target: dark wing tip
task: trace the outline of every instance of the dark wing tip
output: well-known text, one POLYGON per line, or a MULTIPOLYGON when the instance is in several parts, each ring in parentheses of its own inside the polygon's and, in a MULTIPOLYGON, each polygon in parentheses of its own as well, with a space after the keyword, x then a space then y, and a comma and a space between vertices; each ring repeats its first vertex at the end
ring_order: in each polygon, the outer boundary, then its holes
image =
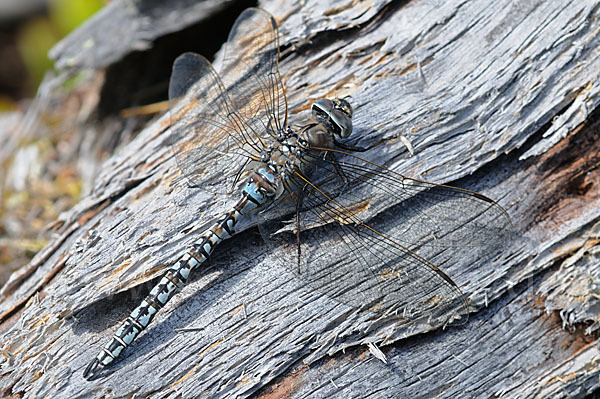
POLYGON ((176 58, 173 64, 171 77, 169 83, 169 100, 174 102, 185 95, 202 74, 205 69, 207 64, 211 64, 202 56, 192 52, 185 52, 176 58))

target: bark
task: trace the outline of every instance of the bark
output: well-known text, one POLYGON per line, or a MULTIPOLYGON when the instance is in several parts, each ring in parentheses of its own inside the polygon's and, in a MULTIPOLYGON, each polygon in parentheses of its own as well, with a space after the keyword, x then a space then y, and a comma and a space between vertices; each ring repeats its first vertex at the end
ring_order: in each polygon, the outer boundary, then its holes
MULTIPOLYGON (((169 115, 152 122, 104 164, 91 193, 53 224, 54 238, 28 265, 16 273, 2 291, 3 356, 1 387, 5 393, 27 397, 293 397, 585 397, 598 389, 599 265, 600 209, 599 30, 600 3, 592 1, 566 2, 454 1, 435 3, 423 0, 410 2, 333 3, 261 2, 278 20, 283 48, 280 70, 287 90, 291 118, 303 117, 312 98, 351 95, 354 111, 353 145, 371 148, 360 156, 415 178, 467 188, 494 198, 506 208, 521 239, 506 248, 502 258, 480 264, 473 273, 448 268, 474 307, 466 325, 384 340, 389 332, 381 325, 305 286, 278 262, 276 250, 263 243, 251 222, 215 251, 206 270, 186 285, 103 378, 88 383, 80 373, 162 274, 161 269, 237 198, 225 193, 216 196, 186 188, 167 144, 169 115), (376 359, 377 348, 366 344, 380 343, 387 362, 376 359)), ((185 15, 181 27, 210 17, 173 3, 172 15, 185 15)), ((81 28, 68 40, 84 43, 90 30, 81 28)), ((97 32, 109 18, 105 15, 86 24, 97 32)), ((65 65, 67 54, 55 50, 59 65, 65 65)))

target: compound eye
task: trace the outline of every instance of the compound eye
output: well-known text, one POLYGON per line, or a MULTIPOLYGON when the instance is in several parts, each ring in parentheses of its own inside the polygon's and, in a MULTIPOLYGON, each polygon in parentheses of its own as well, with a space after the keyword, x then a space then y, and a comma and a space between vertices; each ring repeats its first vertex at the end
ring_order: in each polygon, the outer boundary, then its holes
POLYGON ((348 137, 352 131, 352 123, 351 119, 352 113, 352 109, 350 105, 346 100, 340 99, 336 99, 332 100, 328 99, 318 99, 313 103, 312 107, 313 117, 335 135, 344 138, 348 137))
POLYGON ((336 109, 331 112, 331 118, 335 125, 334 130, 337 135, 342 138, 348 138, 352 132, 352 121, 350 116, 343 110, 336 109))
POLYGON ((314 101, 311 107, 312 111, 314 117, 320 120, 321 119, 326 118, 329 113, 335 108, 335 104, 331 99, 322 98, 314 101))
POLYGON ((349 117, 351 118, 353 115, 353 111, 352 107, 349 102, 345 99, 337 99, 333 102, 335 103, 335 108, 338 109, 343 112, 349 117))

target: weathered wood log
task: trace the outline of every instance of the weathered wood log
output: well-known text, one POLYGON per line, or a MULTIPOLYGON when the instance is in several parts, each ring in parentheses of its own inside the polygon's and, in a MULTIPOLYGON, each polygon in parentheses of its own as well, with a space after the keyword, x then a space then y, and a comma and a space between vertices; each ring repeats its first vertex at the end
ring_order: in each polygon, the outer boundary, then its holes
POLYGON ((83 380, 81 371, 150 288, 166 265, 232 202, 229 195, 213 196, 199 190, 185 189, 168 146, 169 115, 150 125, 105 164, 92 193, 55 223, 56 238, 2 290, 3 354, 1 388, 8 394, 30 397, 118 396, 191 397, 320 397, 583 397, 598 389, 598 249, 600 221, 599 61, 597 57, 599 2, 430 2, 353 4, 343 7, 308 1, 302 6, 286 1, 260 4, 279 20, 285 52, 279 67, 288 91, 291 117, 301 117, 314 97, 351 95, 355 110, 353 144, 371 148, 361 156, 410 176, 471 189, 496 199, 506 208, 523 240, 507 247, 502 258, 477 265, 471 270, 446 269, 473 303, 471 318, 464 326, 403 338, 399 331, 381 347, 387 364, 370 355, 389 334, 385 327, 307 287, 279 264, 276 251, 263 244, 252 224, 217 249, 206 272, 200 274, 174 298, 106 376, 91 382, 83 380))

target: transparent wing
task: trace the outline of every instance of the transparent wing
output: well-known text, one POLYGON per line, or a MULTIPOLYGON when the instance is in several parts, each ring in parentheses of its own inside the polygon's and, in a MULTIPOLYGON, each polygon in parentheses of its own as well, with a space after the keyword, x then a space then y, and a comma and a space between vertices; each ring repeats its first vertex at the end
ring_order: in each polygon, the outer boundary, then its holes
POLYGON ((235 181, 237 172, 250 160, 258 160, 261 151, 273 137, 276 130, 285 125, 287 112, 285 95, 278 71, 278 48, 277 27, 273 18, 263 10, 247 9, 237 19, 229 35, 220 77, 204 57, 191 53, 185 53, 175 61, 169 87, 172 132, 171 140, 179 167, 191 185, 197 186, 206 181, 219 181, 212 190, 216 191, 231 188, 226 180, 235 181), (209 173, 214 173, 218 179, 211 179, 209 173))
POLYGON ((179 168, 188 179, 191 185, 198 186, 202 180, 207 180, 208 173, 217 173, 222 174, 224 170, 230 170, 230 165, 243 165, 248 158, 255 159, 263 147, 259 133, 237 113, 222 82, 208 60, 198 54, 184 53, 176 59, 170 81, 169 92, 171 119, 171 141, 179 168))
POLYGON ((278 69, 279 51, 278 31, 276 22, 270 14, 263 10, 255 8, 248 8, 240 15, 232 28, 225 46, 223 60, 220 72, 225 78, 225 83, 228 88, 237 110, 245 119, 253 121, 259 125, 268 127, 270 132, 285 128, 287 124, 287 105, 285 92, 278 69))
POLYGON ((487 197, 467 190, 415 180, 348 154, 330 152, 325 156, 306 160, 319 166, 311 179, 298 174, 289 181, 291 194, 286 200, 302 204, 297 218, 301 225, 300 234, 296 230, 296 219, 268 225, 269 232, 280 245, 278 249, 284 263, 312 287, 343 303, 384 313, 396 312, 409 325, 443 326, 468 314, 468 302, 455 283, 440 267, 448 268, 455 272, 474 260, 465 254, 467 248, 477 248, 489 254, 505 243, 511 229, 510 220, 503 209, 487 197), (294 191, 294 186, 302 186, 304 190, 294 191))
POLYGON ((511 234, 512 226, 506 211, 494 201, 476 192, 449 186, 432 183, 408 177, 343 151, 328 150, 328 156, 310 160, 319 166, 314 179, 315 191, 316 187, 341 206, 357 215, 361 214, 363 219, 379 214, 393 205, 397 205, 400 215, 397 237, 398 242, 415 250, 426 247, 443 248, 467 248, 489 246, 490 239, 502 239, 511 234))

